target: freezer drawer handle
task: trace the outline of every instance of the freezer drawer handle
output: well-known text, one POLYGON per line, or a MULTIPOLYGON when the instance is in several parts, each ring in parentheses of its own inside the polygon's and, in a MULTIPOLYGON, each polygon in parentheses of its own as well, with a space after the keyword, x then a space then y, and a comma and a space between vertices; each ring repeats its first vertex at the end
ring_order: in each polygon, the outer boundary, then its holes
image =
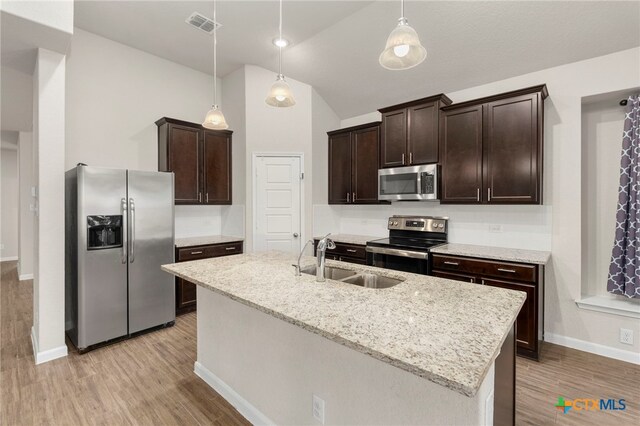
POLYGON ((444 261, 444 264, 456 266, 459 266, 459 263, 458 262, 444 261))
POLYGON ((135 259, 135 204, 133 198, 129 198, 130 222, 129 220, 130 232, 130 248, 129 250, 130 254, 129 259, 130 263, 133 263, 135 259))
POLYGON ((127 237, 127 202, 125 198, 121 198, 121 207, 122 215, 124 223, 122 229, 124 230, 123 235, 122 253, 121 262, 126 265, 127 261, 127 248, 128 244, 127 237))
POLYGON ((501 272, 512 273, 516 273, 516 270, 510 269, 498 268, 497 270, 501 272))

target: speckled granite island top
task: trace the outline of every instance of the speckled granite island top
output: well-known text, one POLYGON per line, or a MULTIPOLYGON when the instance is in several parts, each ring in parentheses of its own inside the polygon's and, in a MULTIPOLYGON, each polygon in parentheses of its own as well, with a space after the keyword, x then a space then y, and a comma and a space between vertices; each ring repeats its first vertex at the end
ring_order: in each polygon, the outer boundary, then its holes
POLYGON ((437 253, 447 255, 455 255, 507 261, 534 264, 545 265, 548 263, 551 253, 543 251, 507 248, 465 244, 448 243, 431 249, 431 253, 437 253))
MULTIPOLYGON (((385 237, 366 236, 362 235, 346 234, 332 234, 328 237, 335 242, 342 243, 358 245, 365 245, 369 241, 380 239, 385 237)), ((323 236, 317 236, 313 239, 319 239, 323 238, 323 236)))
POLYGON ((206 245, 222 244, 226 243, 241 242, 245 240, 241 237, 235 237, 219 235, 211 235, 209 236, 188 237, 178 238, 175 239, 175 244, 178 248, 195 246, 206 245))
MULTIPOLYGON (((271 252, 244 254, 161 266, 163 270, 314 333, 468 396, 474 396, 491 366, 525 299, 525 293, 425 276, 327 260, 327 265, 403 279, 403 283, 387 289, 371 289, 331 280, 319 284, 312 275, 294 276, 294 256, 271 252)), ((302 266, 314 263, 316 258, 304 257, 302 266)))

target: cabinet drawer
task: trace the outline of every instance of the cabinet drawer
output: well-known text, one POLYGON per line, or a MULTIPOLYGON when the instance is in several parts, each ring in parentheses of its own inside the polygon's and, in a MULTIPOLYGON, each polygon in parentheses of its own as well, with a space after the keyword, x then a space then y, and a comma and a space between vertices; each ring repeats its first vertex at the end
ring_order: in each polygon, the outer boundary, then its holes
POLYGON ((208 249, 209 255, 208 257, 217 257, 229 255, 234 254, 238 254, 242 253, 243 249, 243 242, 236 242, 238 243, 221 244, 209 247, 208 249))
POLYGON ((366 259, 366 253, 365 246, 356 245, 340 243, 335 243, 336 247, 335 249, 327 249, 327 254, 330 254, 349 257, 354 258, 366 259))
POLYGON ((537 266, 524 264, 510 263, 497 261, 479 260, 469 258, 439 255, 434 253, 432 259, 433 269, 437 269, 465 274, 488 276, 500 278, 504 278, 535 283, 537 279, 537 266))
POLYGON ((178 249, 177 261, 180 262, 207 258, 212 256, 208 252, 208 247, 195 247, 193 248, 188 248, 178 249))
POLYGON ((460 281, 472 283, 476 283, 476 277, 474 276, 456 273, 441 271, 433 270, 431 275, 437 277, 458 281, 460 281))

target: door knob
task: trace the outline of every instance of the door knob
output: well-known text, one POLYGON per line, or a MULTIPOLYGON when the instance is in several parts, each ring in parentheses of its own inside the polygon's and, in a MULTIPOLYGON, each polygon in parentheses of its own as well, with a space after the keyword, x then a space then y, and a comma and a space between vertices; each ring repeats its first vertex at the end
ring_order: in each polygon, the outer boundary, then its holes
POLYGON ((297 233, 293 233, 293 237, 296 238, 300 235, 297 233))

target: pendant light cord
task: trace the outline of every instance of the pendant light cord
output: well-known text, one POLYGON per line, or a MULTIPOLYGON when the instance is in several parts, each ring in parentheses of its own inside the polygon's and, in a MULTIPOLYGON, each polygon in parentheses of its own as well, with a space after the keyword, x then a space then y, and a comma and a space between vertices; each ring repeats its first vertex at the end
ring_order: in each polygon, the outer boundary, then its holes
MULTIPOLYGON (((280 0, 279 5, 279 38, 281 42, 282 40, 282 1, 284 0, 280 0)), ((279 73, 278 71, 279 76, 282 75, 282 47, 280 44, 279 49, 279 73)))
POLYGON ((214 105, 217 105, 217 33, 218 27, 216 9, 216 0, 213 0, 214 12, 213 10, 214 32, 214 71, 214 105))
POLYGON ((404 18, 405 17, 404 10, 404 0, 401 0, 401 18, 404 18))

